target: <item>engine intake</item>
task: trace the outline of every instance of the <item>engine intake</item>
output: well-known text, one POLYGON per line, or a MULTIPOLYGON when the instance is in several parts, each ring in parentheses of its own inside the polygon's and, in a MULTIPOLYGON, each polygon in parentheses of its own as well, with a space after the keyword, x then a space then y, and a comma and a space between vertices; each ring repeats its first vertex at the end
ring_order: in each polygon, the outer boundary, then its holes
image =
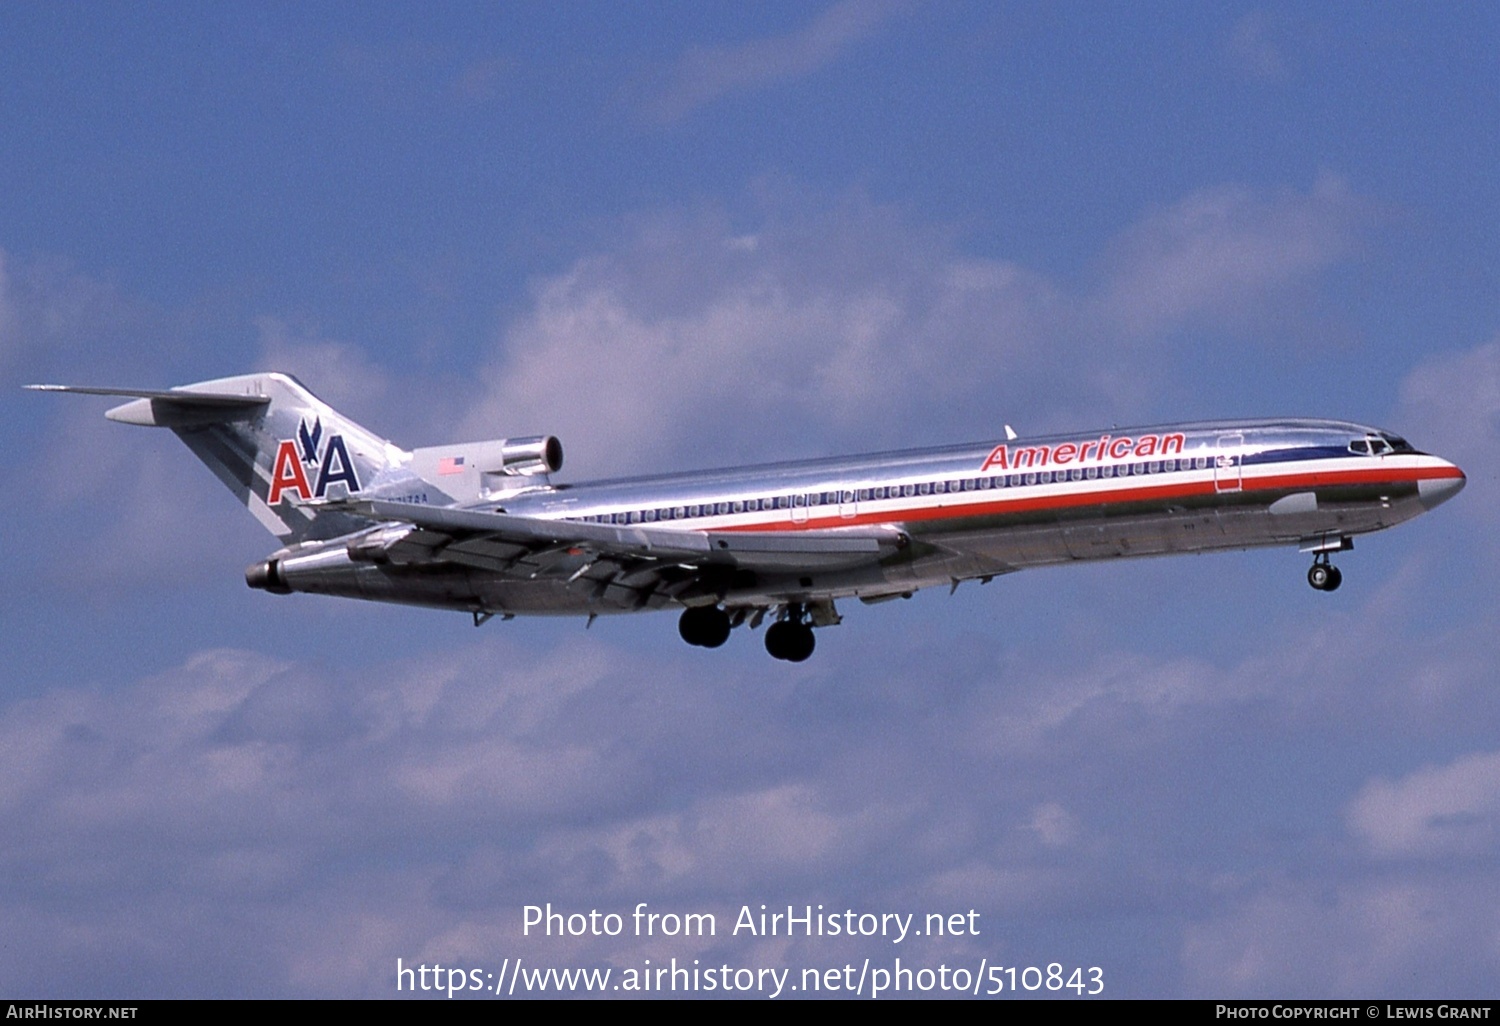
POLYGON ((529 436, 413 449, 412 470, 425 479, 438 483, 445 477, 478 474, 530 475, 554 473, 562 467, 563 451, 560 441, 553 436, 529 436))

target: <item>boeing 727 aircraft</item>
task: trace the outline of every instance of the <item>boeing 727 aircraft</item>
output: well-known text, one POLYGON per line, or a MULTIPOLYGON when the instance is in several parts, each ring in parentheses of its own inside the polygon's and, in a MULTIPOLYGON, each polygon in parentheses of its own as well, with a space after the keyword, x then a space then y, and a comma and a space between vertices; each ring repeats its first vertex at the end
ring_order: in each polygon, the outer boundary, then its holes
POLYGON ((463 610, 479 624, 495 615, 583 615, 680 608, 679 633, 689 644, 717 648, 739 625, 767 626, 764 645, 776 659, 803 661, 814 651, 814 628, 840 623, 837 599, 875 602, 1039 566, 1085 560, 1292 545, 1313 556, 1307 579, 1316 590, 1334 591, 1342 580, 1330 554, 1352 548, 1353 537, 1399 524, 1453 497, 1466 483, 1460 468, 1378 428, 1331 420, 1276 420, 1186 424, 1020 438, 969 445, 577 484, 552 483, 563 461, 558 439, 546 436, 403 450, 344 418, 289 375, 265 372, 157 390, 37 385, 32 389, 130 397, 105 415, 112 421, 170 428, 284 545, 245 572, 249 586, 277 594, 304 592, 463 610))

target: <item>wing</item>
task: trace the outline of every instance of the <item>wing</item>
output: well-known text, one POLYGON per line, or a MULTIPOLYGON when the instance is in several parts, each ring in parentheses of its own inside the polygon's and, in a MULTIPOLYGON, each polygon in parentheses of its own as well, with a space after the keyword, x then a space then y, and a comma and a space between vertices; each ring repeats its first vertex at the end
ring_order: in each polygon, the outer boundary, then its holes
POLYGON ((351 558, 402 565, 453 563, 522 578, 558 577, 604 587, 624 587, 636 591, 642 605, 654 595, 680 600, 727 590, 749 574, 761 579, 856 568, 877 563, 908 546, 906 534, 887 528, 802 532, 685 531, 639 526, 614 526, 356 498, 330 504, 386 523, 349 543, 351 558))

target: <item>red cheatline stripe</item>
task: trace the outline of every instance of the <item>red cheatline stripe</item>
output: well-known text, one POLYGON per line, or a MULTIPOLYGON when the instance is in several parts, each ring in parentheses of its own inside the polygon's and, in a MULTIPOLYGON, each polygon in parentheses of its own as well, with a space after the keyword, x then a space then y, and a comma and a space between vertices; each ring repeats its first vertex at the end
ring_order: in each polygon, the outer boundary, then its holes
MULTIPOLYGON (((705 529, 728 532, 804 531, 872 524, 921 522, 1009 513, 1041 511, 1095 505, 1105 508, 1117 504, 1218 494, 1237 495, 1260 491, 1277 491, 1349 485, 1410 484, 1421 480, 1461 478, 1464 474, 1455 466, 1409 468, 1393 473, 1389 470, 1331 470, 1309 473, 1258 476, 1244 475, 1240 489, 1217 493, 1214 480, 1137 487, 1080 491, 1058 495, 1010 498, 995 501, 916 506, 849 517, 822 515, 798 523, 785 519, 705 529)), ((1001 491, 1014 491, 1016 486, 1001 491)))

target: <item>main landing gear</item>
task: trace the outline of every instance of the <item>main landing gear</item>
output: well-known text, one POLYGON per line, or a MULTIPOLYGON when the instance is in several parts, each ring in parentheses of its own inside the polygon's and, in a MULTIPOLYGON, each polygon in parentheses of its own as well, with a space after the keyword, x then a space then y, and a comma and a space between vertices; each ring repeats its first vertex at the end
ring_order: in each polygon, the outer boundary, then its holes
POLYGON ((725 644, 731 632, 731 622, 728 614, 716 606, 697 606, 686 609, 679 620, 679 632, 684 641, 692 645, 708 648, 715 648, 725 644))
MULTIPOLYGON (((765 637, 765 648, 771 656, 785 661, 800 662, 810 657, 816 647, 811 621, 815 618, 802 603, 791 603, 786 606, 780 619, 768 626, 765 637)), ((744 621, 746 611, 740 610, 733 616, 718 606, 693 606, 685 610, 679 620, 679 632, 684 641, 698 647, 717 648, 726 642, 734 626, 744 621)), ((752 627, 757 626, 766 610, 761 609, 750 622, 752 627)), ((837 622, 836 617, 825 622, 837 622)))
POLYGON ((765 637, 765 646, 768 653, 775 658, 793 662, 801 662, 810 657, 815 647, 815 638, 811 626, 802 619, 804 614, 800 606, 788 607, 787 619, 778 620, 768 628, 765 637))
POLYGON ((1307 574, 1308 582, 1314 589, 1326 592, 1331 592, 1337 589, 1342 583, 1342 574, 1340 570, 1331 564, 1329 555, 1326 551, 1317 555, 1307 574))

